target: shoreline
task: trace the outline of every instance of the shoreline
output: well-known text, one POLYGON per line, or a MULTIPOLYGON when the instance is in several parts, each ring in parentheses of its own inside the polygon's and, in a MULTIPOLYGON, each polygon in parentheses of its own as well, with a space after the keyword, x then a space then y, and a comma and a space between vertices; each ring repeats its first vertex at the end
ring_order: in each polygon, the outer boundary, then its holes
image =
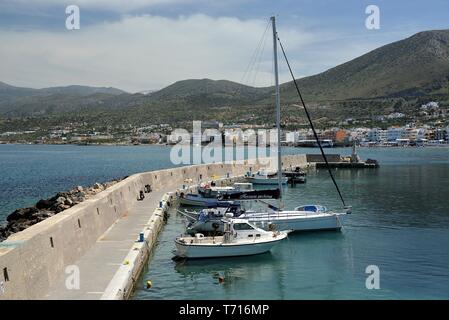
POLYGON ((63 143, 22 143, 18 142, 10 143, 4 143, 0 142, 0 146, 3 145, 31 145, 36 146, 40 145, 45 146, 45 145, 54 146, 81 146, 85 147, 96 146, 123 146, 125 147, 134 146, 138 147, 142 146, 146 147, 147 146, 162 146, 160 147, 172 146, 168 144, 131 144, 111 143, 107 143, 89 144, 85 144, 63 143))
MULTIPOLYGON (((22 146, 26 145, 33 146, 68 146, 91 147, 96 147, 94 146, 103 147, 111 146, 124 147, 171 147, 175 145, 169 144, 120 144, 110 143, 88 144, 82 144, 60 143, 47 143, 43 144, 31 143, 4 143, 0 142, 0 146, 3 145, 13 145, 22 146)), ((391 146, 379 145, 367 146, 357 145, 357 149, 442 149, 449 148, 449 144, 444 144, 442 145, 433 145, 411 146, 391 146)), ((281 146, 294 149, 319 150, 319 147, 305 147, 285 146, 281 146)), ((324 148, 325 150, 344 149, 349 149, 353 146, 336 146, 334 147, 328 147, 324 148)), ((258 147, 254 146, 243 145, 240 147, 258 147)))

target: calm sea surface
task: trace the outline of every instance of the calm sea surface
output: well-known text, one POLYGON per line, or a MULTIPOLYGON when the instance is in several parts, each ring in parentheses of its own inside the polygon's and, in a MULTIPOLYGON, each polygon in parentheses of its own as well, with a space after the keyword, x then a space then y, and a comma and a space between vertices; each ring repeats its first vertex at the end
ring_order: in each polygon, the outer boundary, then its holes
MULTIPOLYGON (((141 278, 133 299, 329 299, 383 299, 394 298, 403 299, 424 298, 449 299, 449 149, 428 148, 378 149, 359 149, 361 157, 378 159, 382 166, 377 170, 336 170, 335 174, 347 202, 353 206, 353 214, 349 216, 343 232, 293 234, 270 253, 252 257, 205 260, 195 262, 177 263, 172 261, 173 239, 183 231, 183 219, 173 213, 163 231, 151 262, 141 278), (380 270, 380 290, 367 290, 365 286, 367 265, 377 265, 380 270), (150 279, 154 286, 148 291, 143 284, 150 279), (218 284, 218 276, 225 276, 224 284, 218 284)), ((0 221, 4 221, 6 215, 18 207, 33 205, 37 200, 78 185, 89 185, 140 172, 173 166, 169 160, 170 149, 166 147, 145 147, 0 145, 0 221)), ((298 204, 319 203, 335 209, 341 205, 326 171, 309 171, 307 184, 285 188, 286 208, 292 208, 298 204)), ((315 149, 286 149, 285 153, 317 153, 315 149)), ((350 154, 350 149, 327 149, 328 153, 350 154)))

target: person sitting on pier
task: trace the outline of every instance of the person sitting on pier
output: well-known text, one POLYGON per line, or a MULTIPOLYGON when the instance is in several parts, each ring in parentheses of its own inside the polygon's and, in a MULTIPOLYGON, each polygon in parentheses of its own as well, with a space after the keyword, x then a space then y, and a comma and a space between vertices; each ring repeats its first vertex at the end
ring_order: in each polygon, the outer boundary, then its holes
POLYGON ((137 200, 140 201, 142 201, 145 197, 144 192, 142 190, 139 192, 139 196, 137 200))

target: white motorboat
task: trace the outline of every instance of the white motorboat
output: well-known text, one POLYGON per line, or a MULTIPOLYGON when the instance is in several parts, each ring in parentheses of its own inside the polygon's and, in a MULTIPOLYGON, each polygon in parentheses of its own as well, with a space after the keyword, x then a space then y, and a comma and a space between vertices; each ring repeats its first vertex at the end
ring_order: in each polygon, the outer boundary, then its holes
POLYGON ((289 231, 266 231, 255 226, 244 219, 234 219, 227 217, 221 221, 224 223, 224 231, 223 236, 207 237, 198 232, 195 236, 183 236, 179 237, 175 240, 176 250, 175 255, 179 258, 209 258, 220 257, 243 256, 260 254, 270 251, 274 246, 287 237, 289 231))

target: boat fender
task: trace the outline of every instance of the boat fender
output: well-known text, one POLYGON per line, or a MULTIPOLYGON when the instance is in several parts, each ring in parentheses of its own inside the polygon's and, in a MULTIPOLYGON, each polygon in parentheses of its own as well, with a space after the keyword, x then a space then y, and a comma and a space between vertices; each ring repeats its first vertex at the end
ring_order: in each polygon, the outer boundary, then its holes
POLYGON ((152 284, 151 280, 148 280, 146 283, 146 288, 149 289, 152 287, 152 284))

